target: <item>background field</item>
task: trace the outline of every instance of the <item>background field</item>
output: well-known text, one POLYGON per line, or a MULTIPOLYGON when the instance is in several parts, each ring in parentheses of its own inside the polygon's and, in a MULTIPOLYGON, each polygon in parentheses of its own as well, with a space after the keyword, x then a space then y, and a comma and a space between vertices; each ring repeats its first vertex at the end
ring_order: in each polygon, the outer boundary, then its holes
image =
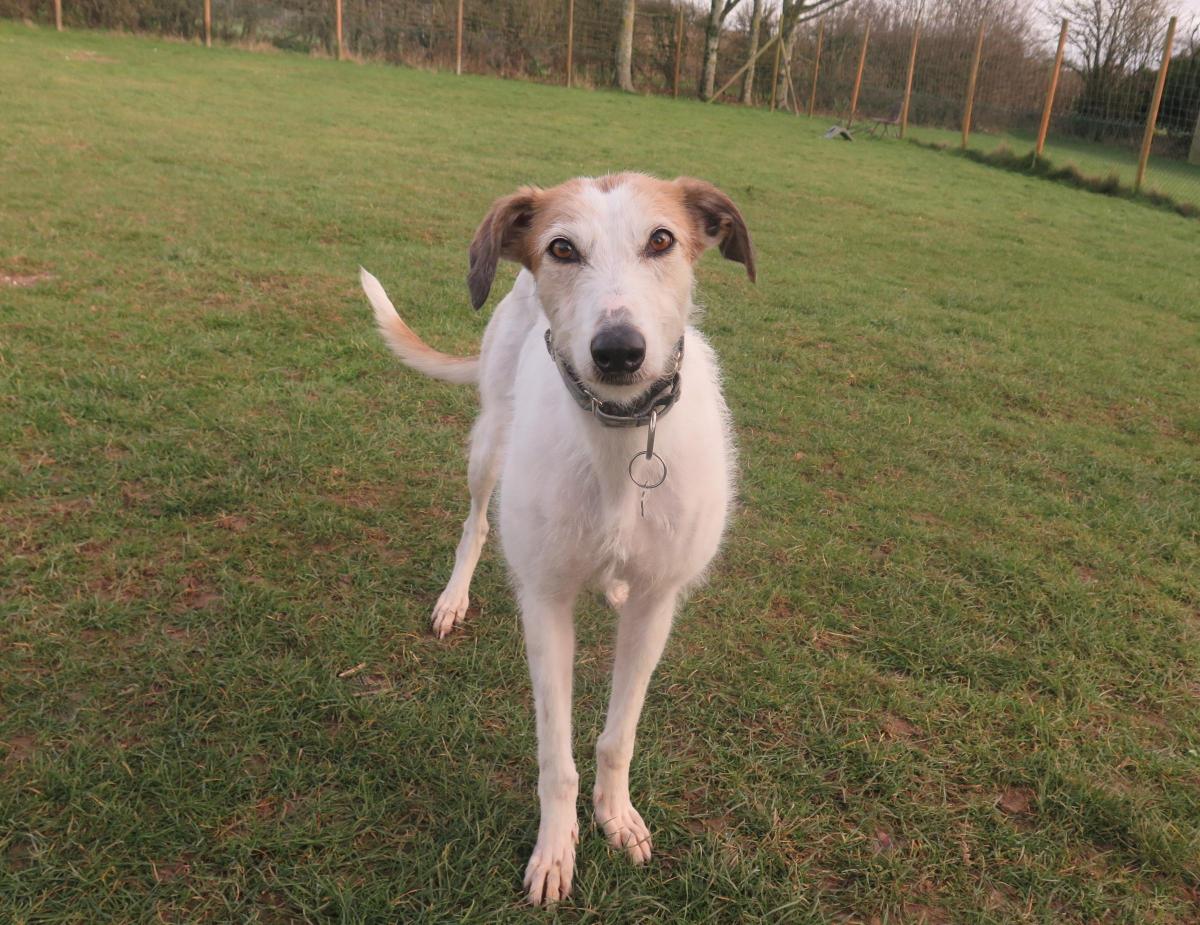
MULTIPOLYGON (((897 142, 824 142, 825 124, 755 111, 260 54, 0 24, 0 922, 297 921, 1195 922, 1200 912, 1200 250, 1200 224, 1160 210, 1037 181, 897 142), (742 456, 741 504, 721 566, 684 612, 650 696, 634 771, 635 800, 655 832, 657 860, 634 870, 584 827, 575 899, 551 913, 522 907, 518 880, 536 831, 532 721, 516 617, 496 547, 484 555, 468 628, 439 644, 425 630, 466 509, 462 453, 473 397, 400 371, 374 335, 354 275, 359 263, 378 273, 413 326, 445 350, 472 350, 486 320, 466 307, 465 243, 488 202, 517 184, 625 168, 707 176, 742 203, 759 248, 760 285, 713 256, 699 270, 707 330, 723 358, 742 456)), ((605 696, 611 617, 592 603, 581 612, 576 739, 585 793, 605 696)))

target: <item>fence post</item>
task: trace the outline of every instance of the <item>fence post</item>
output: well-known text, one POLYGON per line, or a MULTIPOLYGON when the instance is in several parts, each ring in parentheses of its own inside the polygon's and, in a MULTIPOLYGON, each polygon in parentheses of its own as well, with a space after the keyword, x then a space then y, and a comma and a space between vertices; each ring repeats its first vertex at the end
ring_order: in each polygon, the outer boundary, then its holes
POLYGON ((1048 87, 1034 155, 1035 164, 1042 155, 1051 116, 1064 55, 1065 44, 1068 32, 1068 20, 1064 18, 1062 22, 1056 56, 1048 87))
MULTIPOLYGON (((211 27, 212 23, 211 8, 211 0, 204 0, 204 19, 205 41, 205 46, 211 48, 211 27)), ((59 4, 62 0, 57 0, 59 4)))
POLYGON ((984 25, 981 21, 978 33, 969 78, 963 120, 961 146, 964 151, 967 147, 971 126, 975 92, 981 57, 984 34, 984 25))
POLYGON ((820 58, 822 50, 824 29, 824 18, 822 18, 819 24, 816 49, 814 59, 811 90, 808 111, 809 118, 814 115, 817 90, 820 58))
POLYGON ((684 32, 684 14, 682 5, 680 5, 678 10, 677 21, 675 51, 673 86, 672 98, 678 98, 680 81, 681 57, 684 32))
POLYGON ((1162 61, 1156 82, 1155 88, 1148 115, 1141 150, 1135 185, 1135 190, 1140 191, 1145 175, 1151 148, 1170 58, 1177 21, 1176 17, 1172 16, 1169 22, 1163 52, 1162 61))
POLYGON ((920 32, 920 21, 914 24, 914 32, 912 40, 906 78, 906 82, 900 117, 899 136, 902 140, 905 137, 910 109, 911 94, 915 68, 915 62, 920 32))
POLYGON ((1197 119, 1189 152, 1187 163, 1198 166, 1200 166, 1200 110, 1197 114, 1197 119))
POLYGON ((871 24, 868 20, 861 48, 847 124, 847 129, 852 126, 857 107, 867 52, 871 24))
POLYGON ((457 8, 456 31, 456 75, 461 75, 462 71, 463 26, 464 24, 464 0, 458 0, 457 8))
POLYGON ((790 61, 788 66, 784 67, 783 73, 786 78, 790 97, 792 111, 796 116, 800 115, 799 99, 795 87, 793 83, 791 74, 790 61))
POLYGON ((776 45, 772 75, 772 81, 770 103, 770 111, 775 111, 777 95, 777 88, 779 80, 779 76, 782 46, 782 23, 780 23, 780 35, 776 45))
POLYGON ((335 5, 336 32, 337 48, 337 60, 343 60, 344 56, 343 27, 343 0, 336 0, 335 5))
POLYGON ((62 0, 54 0, 54 6, 56 30, 60 32, 63 31, 62 14, 62 0))
POLYGON ((567 23, 566 75, 566 85, 569 89, 572 85, 573 67, 573 31, 574 9, 574 0, 568 0, 567 23))

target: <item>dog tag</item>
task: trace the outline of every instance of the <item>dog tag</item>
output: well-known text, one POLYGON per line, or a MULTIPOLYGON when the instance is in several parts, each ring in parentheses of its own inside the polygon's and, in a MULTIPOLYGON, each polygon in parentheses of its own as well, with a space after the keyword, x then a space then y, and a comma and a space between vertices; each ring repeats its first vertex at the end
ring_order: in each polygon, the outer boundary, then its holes
POLYGON ((645 518, 645 502, 648 491, 660 486, 667 478, 667 467, 664 460, 654 451, 654 446, 657 418, 657 412, 651 411, 648 429, 646 450, 637 454, 631 459, 628 470, 631 480, 642 490, 640 496, 640 517, 645 518))

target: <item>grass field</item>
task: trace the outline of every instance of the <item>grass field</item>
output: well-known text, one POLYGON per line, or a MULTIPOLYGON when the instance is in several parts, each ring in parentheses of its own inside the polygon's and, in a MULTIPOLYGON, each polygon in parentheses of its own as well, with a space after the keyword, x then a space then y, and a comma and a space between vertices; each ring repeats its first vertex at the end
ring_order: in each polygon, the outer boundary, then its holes
MULTIPOLYGON (((91 34, 0 26, 0 922, 491 922, 1196 923, 1200 903, 1200 224, 1166 212, 1019 176, 905 144, 824 142, 820 124, 754 111, 91 34), (574 899, 549 912, 523 906, 519 880, 536 832, 534 740, 520 634, 497 547, 484 554, 467 629, 440 643, 426 630, 466 509, 463 451, 473 396, 402 371, 379 343, 355 279, 360 262, 379 275, 412 325, 443 350, 473 350, 487 319, 467 308, 465 244, 488 202, 517 184, 627 168, 711 178, 741 203, 759 247, 759 285, 714 256, 699 268, 707 331, 723 359, 741 454, 740 506, 721 565, 684 611, 649 697, 633 772, 634 798, 655 834, 656 860, 635 870, 584 826, 574 899)), ((592 603, 580 613, 576 741, 584 794, 605 699, 611 618, 592 603)))
MULTIPOLYGON (((1056 167, 1075 166, 1084 176, 1099 179, 1116 176, 1125 189, 1132 190, 1135 186, 1139 152, 1116 144, 1103 144, 1053 133, 1048 136, 1043 156, 1056 167)), ((1148 160, 1144 192, 1168 195, 1178 203, 1200 208, 1200 167, 1181 160, 1154 155, 1148 160)), ((1017 155, 1032 154, 1036 144, 1036 135, 1022 132, 992 132, 974 131, 969 138, 970 148, 988 153, 1004 146, 1017 155)), ((961 132, 925 126, 913 126, 907 136, 921 142, 957 148, 961 143, 961 132)))

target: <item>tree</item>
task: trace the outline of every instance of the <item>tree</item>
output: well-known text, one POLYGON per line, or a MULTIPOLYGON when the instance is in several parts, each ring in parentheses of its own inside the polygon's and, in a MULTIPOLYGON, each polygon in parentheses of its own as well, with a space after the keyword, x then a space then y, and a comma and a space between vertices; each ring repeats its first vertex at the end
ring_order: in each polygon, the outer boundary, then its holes
MULTIPOLYGON (((763 0, 753 0, 753 7, 751 16, 748 54, 747 61, 753 62, 758 50, 763 14, 763 0)), ((753 87, 756 70, 756 66, 752 65, 747 70, 743 82, 741 102, 746 105, 751 105, 753 101, 753 87)))
POLYGON ((706 24, 702 77, 699 90, 699 97, 704 100, 710 100, 714 94, 718 54, 721 34, 725 20, 742 0, 711 0, 710 12, 706 24))
MULTIPOLYGON (((714 92, 722 29, 727 18, 739 5, 742 0, 711 0, 706 26, 702 76, 699 91, 700 98, 706 100, 711 99, 714 92)), ((780 27, 785 29, 783 36, 785 54, 789 53, 788 42, 794 44, 796 27, 800 24, 844 5, 850 0, 782 0, 780 15, 780 27)), ((746 90, 743 86, 743 99, 746 90)))
POLYGON ((636 6, 636 0, 624 0, 623 4, 616 56, 616 83, 619 88, 627 92, 635 92, 632 77, 632 53, 636 6))
POLYGON ((781 32, 781 62, 776 89, 776 94, 780 107, 787 107, 789 100, 789 86, 786 75, 790 72, 792 56, 799 33, 799 26, 803 23, 826 14, 844 5, 849 0, 816 0, 810 3, 803 0, 782 0, 780 12, 779 28, 781 32))
POLYGON ((1054 18, 1067 18, 1071 24, 1067 41, 1074 53, 1070 65, 1082 78, 1082 90, 1075 104, 1075 111, 1088 125, 1088 134, 1096 141, 1115 131, 1136 131, 1128 126, 1137 121, 1137 108, 1143 95, 1144 69, 1156 67, 1155 50, 1161 50, 1161 37, 1168 13, 1166 0, 1059 0, 1051 11, 1054 18))

